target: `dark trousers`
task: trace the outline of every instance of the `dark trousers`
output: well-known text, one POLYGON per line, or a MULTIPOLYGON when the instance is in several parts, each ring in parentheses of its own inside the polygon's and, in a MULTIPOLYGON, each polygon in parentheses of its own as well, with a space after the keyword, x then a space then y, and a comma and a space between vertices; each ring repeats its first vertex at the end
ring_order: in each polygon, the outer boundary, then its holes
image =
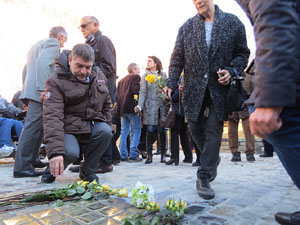
POLYGON ((16 154, 14 169, 15 172, 21 172, 21 171, 33 169, 32 164, 37 159, 40 146, 42 142, 43 134, 43 122, 42 117, 43 111, 43 107, 42 103, 33 100, 29 100, 27 114, 23 130, 20 137, 18 144, 18 148, 16 154))
POLYGON ((103 122, 96 122, 91 128, 91 134, 85 135, 79 135, 65 134, 65 167, 66 167, 73 162, 79 157, 80 148, 84 148, 84 160, 82 166, 83 173, 87 175, 94 174, 96 168, 100 158, 104 153, 108 147, 111 143, 112 134, 111 129, 107 123, 103 122))
POLYGON ((171 159, 179 159, 179 138, 180 136, 180 140, 185 157, 185 159, 189 160, 192 159, 192 153, 191 148, 189 143, 188 126, 186 122, 185 124, 184 117, 176 115, 175 127, 171 129, 171 159))
POLYGON ((113 161, 118 160, 120 160, 120 153, 118 148, 116 144, 117 141, 120 136, 121 132, 121 126, 120 124, 116 124, 116 129, 114 133, 113 132, 112 143, 112 159, 113 161))
POLYGON ((216 168, 219 160, 219 153, 222 139, 223 127, 223 121, 219 121, 215 112, 214 107, 209 95, 206 97, 197 122, 189 121, 190 130, 193 139, 196 144, 201 151, 201 159, 200 157, 201 166, 198 168, 197 175, 198 178, 209 179, 216 168), (208 111, 208 113, 204 113, 204 111, 208 111), (203 148, 200 147, 203 145, 203 148))
POLYGON ((274 149, 272 145, 267 141, 263 139, 264 150, 264 154, 265 153, 269 155, 273 155, 274 149))

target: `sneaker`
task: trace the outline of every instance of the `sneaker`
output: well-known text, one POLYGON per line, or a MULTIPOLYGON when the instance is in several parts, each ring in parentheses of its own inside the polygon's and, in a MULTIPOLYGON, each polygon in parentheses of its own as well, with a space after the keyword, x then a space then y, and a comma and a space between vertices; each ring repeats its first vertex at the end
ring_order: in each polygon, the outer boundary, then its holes
POLYGON ((236 162, 241 161, 241 157, 240 152, 235 152, 233 155, 232 159, 231 160, 232 162, 236 162))
POLYGON ((215 197, 215 193, 213 189, 211 187, 207 179, 197 179, 196 184, 196 188, 199 196, 204 199, 208 200, 211 199, 215 197))
POLYGON ((248 161, 252 162, 255 161, 255 158, 253 153, 250 152, 246 154, 247 161, 248 161))
POLYGON ((140 158, 138 156, 136 157, 131 157, 129 158, 129 162, 142 162, 143 160, 144 159, 140 158))
POLYGON ((15 151, 14 147, 10 146, 8 146, 4 145, 1 149, 0 147, 0 158, 4 158, 13 157, 15 153, 15 151))

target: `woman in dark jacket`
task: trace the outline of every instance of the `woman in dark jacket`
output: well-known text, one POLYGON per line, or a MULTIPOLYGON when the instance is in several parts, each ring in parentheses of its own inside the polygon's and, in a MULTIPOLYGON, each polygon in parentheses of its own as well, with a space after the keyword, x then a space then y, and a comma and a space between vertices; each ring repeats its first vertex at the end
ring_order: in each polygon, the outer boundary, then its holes
POLYGON ((171 159, 164 164, 168 165, 172 165, 174 163, 177 167, 179 163, 179 138, 180 136, 180 140, 185 157, 186 158, 182 161, 192 163, 193 158, 191 148, 189 143, 188 126, 187 122, 185 122, 184 111, 182 106, 181 95, 182 90, 183 86, 181 83, 177 89, 176 88, 173 95, 172 96, 172 101, 174 104, 174 108, 176 112, 176 117, 175 124, 174 128, 171 128, 171 159))

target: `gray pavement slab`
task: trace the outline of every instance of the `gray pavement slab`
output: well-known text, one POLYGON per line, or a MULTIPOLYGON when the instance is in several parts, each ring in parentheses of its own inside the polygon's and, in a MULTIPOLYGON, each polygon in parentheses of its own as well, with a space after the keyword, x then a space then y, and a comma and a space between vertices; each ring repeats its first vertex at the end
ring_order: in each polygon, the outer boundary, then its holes
MULTIPOLYGON (((231 153, 221 153, 221 162, 218 168, 218 177, 210 184, 217 194, 213 200, 204 200, 199 197, 196 190, 196 168, 180 161, 179 166, 172 165, 168 166, 159 162, 161 156, 155 156, 152 164, 145 165, 143 161, 134 163, 122 162, 114 168, 112 172, 98 175, 100 184, 107 184, 111 187, 132 189, 137 181, 154 186, 156 200, 162 207, 170 197, 178 200, 182 199, 187 202, 190 209, 181 222, 185 224, 246 225, 275 225, 274 214, 279 211, 291 212, 300 210, 300 192, 290 179, 276 156, 272 158, 260 158, 256 155, 256 162, 247 162, 244 154, 242 154, 242 162, 234 163, 230 161, 231 153)), ((54 208, 52 203, 8 212, 0 214, 0 224, 116 224, 120 224, 120 219, 140 211, 129 206, 130 199, 113 197, 109 200, 97 202, 69 202, 60 208, 54 208)), ((62 187, 66 184, 79 180, 78 174, 67 171, 52 184, 40 184, 40 178, 13 178, 13 163, 0 164, 0 198, 19 194, 39 191, 62 187)), ((184 158, 181 151, 181 160, 184 158)))

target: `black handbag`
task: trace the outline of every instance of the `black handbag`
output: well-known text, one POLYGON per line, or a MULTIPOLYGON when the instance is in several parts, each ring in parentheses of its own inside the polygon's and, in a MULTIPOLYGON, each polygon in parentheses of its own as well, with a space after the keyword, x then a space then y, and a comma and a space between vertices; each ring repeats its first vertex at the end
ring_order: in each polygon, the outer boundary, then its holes
POLYGON ((244 110, 247 106, 244 103, 248 98, 247 94, 242 85, 241 81, 244 80, 244 77, 238 75, 235 69, 233 69, 234 73, 233 77, 231 79, 230 85, 227 96, 227 106, 229 114, 236 111, 240 111, 244 110))
POLYGON ((165 106, 165 107, 160 119, 160 125, 165 128, 173 128, 175 127, 176 113, 174 107, 174 105, 172 101, 169 101, 165 106))

